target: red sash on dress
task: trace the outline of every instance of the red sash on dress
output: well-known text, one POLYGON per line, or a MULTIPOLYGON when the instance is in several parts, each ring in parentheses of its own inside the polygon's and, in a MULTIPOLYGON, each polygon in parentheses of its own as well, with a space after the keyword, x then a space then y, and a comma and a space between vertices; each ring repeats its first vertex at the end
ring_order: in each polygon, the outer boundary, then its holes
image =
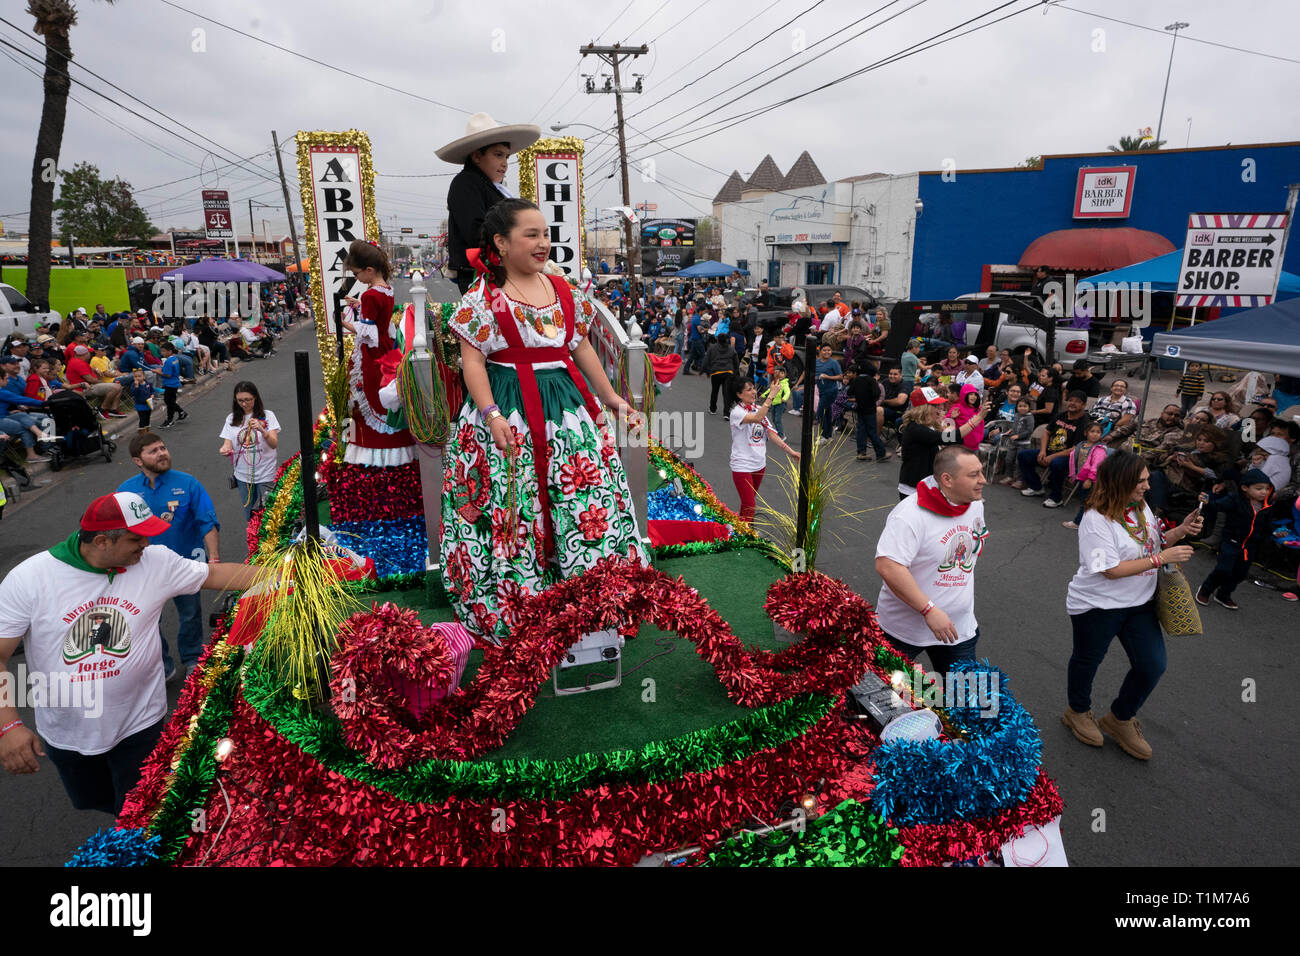
POLYGON ((487 355, 488 360, 514 366, 518 375, 524 408, 524 416, 533 439, 534 462, 545 533, 545 559, 553 556, 555 549, 548 483, 549 444, 547 438, 546 423, 533 366, 538 363, 562 361, 582 396, 593 422, 601 412, 572 357, 568 345, 573 339, 575 320, 574 302, 566 280, 557 276, 547 275, 555 288, 558 301, 562 309, 565 323, 563 344, 555 347, 525 347, 515 318, 506 307, 504 294, 495 296, 490 281, 485 281, 485 298, 493 310, 498 326, 510 347, 487 355))

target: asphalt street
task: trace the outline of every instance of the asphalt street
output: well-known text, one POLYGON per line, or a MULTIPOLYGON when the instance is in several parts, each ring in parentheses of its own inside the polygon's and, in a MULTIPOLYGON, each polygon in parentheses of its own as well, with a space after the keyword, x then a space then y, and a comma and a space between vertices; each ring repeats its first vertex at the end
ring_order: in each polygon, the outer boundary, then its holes
MULTIPOLYGON (((1065 704, 1065 671, 1072 641, 1064 605, 1066 584, 1077 567, 1076 534, 1060 526, 1066 509, 1051 511, 1003 486, 989 486, 985 495, 989 538, 976 571, 981 653, 1008 673, 1014 695, 1035 716, 1043 741, 1043 765, 1060 786, 1066 805, 1061 830, 1071 864, 1089 866, 1243 866, 1296 864, 1300 842, 1287 806, 1298 775, 1292 731, 1298 708, 1285 677, 1282 652, 1296 640, 1298 606, 1246 582, 1237 592, 1241 609, 1204 608, 1205 635, 1170 639, 1168 670, 1140 715, 1155 756, 1145 764, 1130 758, 1111 742, 1097 750, 1077 742, 1059 720, 1065 704)), ((176 467, 200 478, 218 505, 223 558, 242 558, 244 522, 217 439, 237 379, 252 379, 284 425, 281 448, 286 456, 298 448, 291 353, 303 347, 315 354, 313 332, 297 326, 271 359, 254 362, 187 406, 190 420, 165 433, 176 467)), ((90 834, 111 822, 105 814, 72 810, 48 759, 33 777, 0 776, 0 865, 61 865, 90 834)), ((897 497, 898 462, 856 463, 851 438, 835 449, 855 474, 850 495, 837 504, 857 517, 830 519, 819 567, 874 603, 881 585, 873 566, 876 540, 897 497)), ((44 495, 6 514, 0 526, 0 572, 68 535, 85 504, 134 473, 124 445, 114 461, 69 465, 44 495)), ((729 428, 721 417, 707 415, 707 380, 681 376, 657 401, 662 411, 700 412, 704 439, 694 465, 730 506, 739 506, 728 468, 729 428)), ((1094 709, 1104 714, 1126 671, 1125 655, 1116 643, 1096 679, 1094 709)), ((1214 560, 1200 550, 1186 569, 1194 586, 1208 573, 1214 560)), ((773 449, 762 494, 776 493, 779 451, 773 449)), ((432 300, 455 299, 454 286, 434 279, 432 300)), ((318 360, 313 359, 313 408, 322 406, 318 360)), ((800 419, 786 416, 786 431, 798 448, 800 419)), ((169 606, 163 617, 164 634, 174 634, 175 613, 169 606)), ((399 302, 407 283, 397 280, 399 302)))

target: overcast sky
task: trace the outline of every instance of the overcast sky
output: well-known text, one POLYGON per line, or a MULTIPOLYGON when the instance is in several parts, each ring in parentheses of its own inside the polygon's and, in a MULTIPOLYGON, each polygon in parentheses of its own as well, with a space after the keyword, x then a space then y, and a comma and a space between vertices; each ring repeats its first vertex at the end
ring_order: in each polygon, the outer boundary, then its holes
MULTIPOLYGON (((625 68, 644 75, 644 93, 625 96, 633 201, 656 202, 659 216, 701 216, 732 168, 747 176, 769 151, 784 173, 805 148, 828 178, 940 168, 951 157, 959 170, 1014 165, 1029 155, 1100 151, 1123 135, 1157 124, 1171 35, 1101 19, 1100 14, 1157 29, 1182 19, 1164 121, 1164 140, 1194 146, 1300 140, 1299 5, 1292 0, 1071 0, 1052 7, 1016 0, 980 23, 1029 7, 1003 22, 861 75, 694 142, 715 123, 805 92, 892 55, 998 5, 998 0, 571 0, 562 3, 394 0, 363 4, 333 0, 131 0, 114 4, 82 0, 71 40, 75 61, 170 117, 166 119, 74 68, 72 74, 163 125, 154 127, 76 84, 70 101, 59 167, 87 160, 131 183, 156 226, 199 228, 201 187, 229 188, 239 228, 248 231, 248 199, 282 205, 278 183, 230 161, 244 157, 273 172, 270 131, 361 128, 371 136, 382 225, 437 231, 452 167, 438 160, 433 150, 464 134, 468 115, 482 109, 502 123, 587 123, 607 131, 614 123, 614 96, 585 94, 580 73, 601 74, 605 65, 577 52, 584 42, 648 44, 651 50, 625 68), (239 35, 176 6, 396 89, 384 89, 239 35), (1223 49, 1197 40, 1240 47, 1279 58, 1223 49), (799 66, 750 96, 742 94, 799 66), (653 159, 653 181, 640 174, 653 159)), ((8 57, 38 65, 0 44, 0 218, 10 230, 26 231, 34 144, 42 104, 41 81, 8 57)), ((621 202, 607 135, 580 128, 587 139, 587 214, 621 202)), ((22 3, 4 3, 0 37, 43 55, 22 3)), ((254 207, 257 233, 286 230, 284 211, 254 207)), ((293 148, 284 155, 298 212, 293 148)))

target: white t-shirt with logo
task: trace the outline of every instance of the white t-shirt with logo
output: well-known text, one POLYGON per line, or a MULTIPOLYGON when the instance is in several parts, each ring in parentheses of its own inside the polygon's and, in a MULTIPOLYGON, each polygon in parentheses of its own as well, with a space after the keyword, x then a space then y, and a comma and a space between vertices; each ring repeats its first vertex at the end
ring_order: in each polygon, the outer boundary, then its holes
POLYGON ((176 595, 197 593, 210 572, 207 564, 182 558, 163 546, 153 545, 144 549, 139 563, 111 576, 76 568, 43 551, 16 566, 0 584, 0 638, 26 638, 26 669, 31 687, 28 698, 35 707, 37 734, 53 747, 89 755, 103 754, 127 737, 154 725, 168 713, 158 620, 165 603, 176 595))
MULTIPOLYGON (((1079 568, 1067 588, 1067 613, 1073 615, 1096 609, 1113 609, 1137 607, 1149 602, 1155 594, 1158 572, 1154 567, 1140 574, 1112 579, 1101 573, 1114 568, 1120 563, 1158 553, 1162 545, 1155 517, 1145 502, 1145 545, 1141 545, 1120 523, 1110 520, 1092 508, 1085 512, 1078 529, 1079 568)), ((1143 536, 1137 524, 1131 526, 1134 535, 1143 536)))
MULTIPOLYGON (((974 609, 974 568, 988 534, 982 501, 972 502, 963 515, 952 517, 943 516, 919 507, 917 495, 912 494, 892 509, 877 544, 876 557, 885 557, 907 567, 922 592, 950 617, 961 642, 974 637, 977 625, 974 609)), ((930 629, 924 617, 901 600, 884 583, 877 604, 877 621, 887 634, 914 646, 932 646, 941 644, 930 629)))
POLYGON ((745 423, 743 419, 757 410, 757 407, 747 409, 738 403, 730 412, 731 444, 730 465, 731 471, 744 473, 762 471, 767 465, 767 429, 771 426, 766 418, 759 422, 745 423))
MULTIPOLYGON (((278 451, 269 445, 263 432, 250 428, 247 416, 241 426, 233 425, 233 414, 227 416, 219 437, 231 441, 234 451, 232 459, 234 476, 238 479, 250 483, 264 483, 273 481, 278 465, 278 451)), ((281 426, 273 412, 265 409, 263 421, 268 431, 278 431, 281 426)))

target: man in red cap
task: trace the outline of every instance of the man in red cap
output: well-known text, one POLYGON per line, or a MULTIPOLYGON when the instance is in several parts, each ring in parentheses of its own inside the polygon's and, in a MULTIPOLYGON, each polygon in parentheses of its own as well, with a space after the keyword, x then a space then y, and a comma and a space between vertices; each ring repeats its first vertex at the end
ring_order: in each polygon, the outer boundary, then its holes
POLYGON ((80 530, 61 543, 20 563, 0 584, 0 688, 16 685, 4 670, 19 641, 26 638, 27 675, 33 679, 31 704, 36 712, 36 732, 23 725, 12 697, 0 694, 0 765, 14 775, 38 772, 40 756, 50 756, 75 807, 117 813, 163 729, 168 710, 158 625, 162 607, 171 597, 204 589, 246 589, 264 572, 245 564, 208 564, 183 558, 164 547, 150 544, 150 538, 166 533, 171 526, 153 513, 139 494, 119 492, 95 499, 82 516, 80 530))

